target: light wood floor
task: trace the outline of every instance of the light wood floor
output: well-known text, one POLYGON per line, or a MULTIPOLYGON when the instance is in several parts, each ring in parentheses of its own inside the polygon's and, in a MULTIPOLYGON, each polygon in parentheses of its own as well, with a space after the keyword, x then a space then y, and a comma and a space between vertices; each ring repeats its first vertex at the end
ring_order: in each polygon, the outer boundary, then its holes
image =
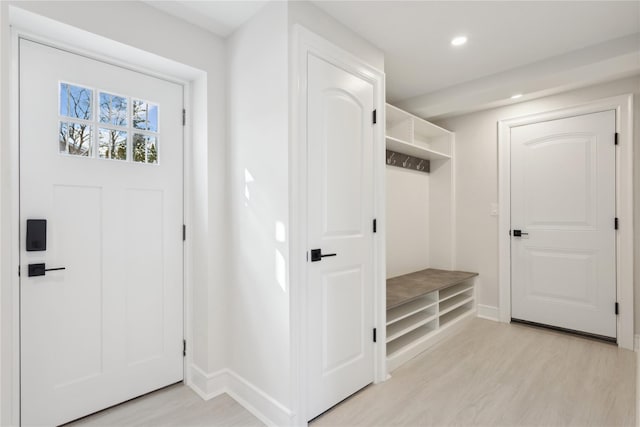
POLYGON ((384 383, 368 387, 313 421, 312 427, 330 426, 544 426, 635 426, 635 386, 636 356, 633 352, 619 349, 614 345, 522 325, 504 324, 473 318, 457 334, 410 361, 392 373, 392 378, 384 383))
POLYGON ((179 384, 158 391, 101 412, 66 425, 75 427, 104 426, 114 427, 127 426, 171 427, 204 426, 244 427, 265 426, 262 422, 255 417, 229 396, 224 394, 205 402, 189 388, 183 385, 179 384))
MULTIPOLYGON (((473 318, 455 335, 410 361, 392 373, 392 378, 384 383, 368 387, 314 420, 311 427, 332 426, 577 426, 631 426, 635 424, 635 354, 609 344, 526 326, 501 324, 473 318)), ((78 421, 74 426, 261 426, 261 422, 225 394, 205 403, 184 385, 171 387, 78 421)))

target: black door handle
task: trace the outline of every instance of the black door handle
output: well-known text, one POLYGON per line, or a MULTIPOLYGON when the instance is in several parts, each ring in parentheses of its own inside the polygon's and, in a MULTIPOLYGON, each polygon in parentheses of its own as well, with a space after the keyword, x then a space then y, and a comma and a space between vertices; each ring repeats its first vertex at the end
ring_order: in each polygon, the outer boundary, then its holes
POLYGON ((513 236, 515 237, 519 237, 524 236, 529 234, 530 233, 524 232, 523 232, 520 230, 513 230, 513 236))
POLYGON ((67 267, 63 267, 53 268, 47 269, 45 264, 43 263, 40 263, 36 264, 29 264, 28 267, 28 276, 31 277, 39 276, 43 276, 45 275, 47 271, 54 271, 65 270, 66 268, 67 267))
POLYGON ((322 254, 322 250, 320 249, 312 249, 311 252, 311 262, 315 262, 320 261, 325 257, 330 257, 337 256, 337 254, 336 253, 328 254, 322 254))

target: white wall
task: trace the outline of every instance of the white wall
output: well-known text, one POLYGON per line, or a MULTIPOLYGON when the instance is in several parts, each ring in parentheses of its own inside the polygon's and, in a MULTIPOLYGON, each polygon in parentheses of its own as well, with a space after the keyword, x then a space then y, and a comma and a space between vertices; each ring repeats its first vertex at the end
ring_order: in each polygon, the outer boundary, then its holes
POLYGON ((429 174, 392 166, 386 166, 386 256, 387 278, 394 277, 430 267, 429 260, 429 174))
POLYGON ((232 34, 228 41, 228 118, 230 215, 229 219, 231 256, 229 328, 230 369, 285 407, 290 407, 292 398, 290 387, 290 339, 288 264, 289 200, 288 195, 289 97, 287 4, 283 2, 270 2, 251 19, 232 34))
POLYGON ((196 365, 205 373, 224 368, 228 359, 225 344, 227 340, 226 320, 227 256, 226 217, 224 208, 226 204, 225 145, 225 108, 224 41, 210 33, 168 15, 140 2, 111 2, 105 1, 83 2, 21 2, 0 2, 1 47, 0 56, 0 89, 1 93, 0 114, 0 186, 1 190, 0 233, 0 286, 2 321, 0 380, 2 386, 0 424, 7 425, 11 423, 11 364, 9 359, 14 352, 11 342, 13 310, 11 290, 11 282, 15 269, 7 255, 13 241, 8 214, 12 211, 11 198, 12 187, 8 175, 11 169, 7 155, 10 142, 8 134, 9 110, 7 91, 10 60, 8 10, 11 5, 155 55, 159 62, 174 61, 192 67, 196 74, 191 94, 192 104, 198 106, 197 111, 189 111, 188 119, 193 126, 192 159, 187 159, 187 179, 194 184, 193 204, 189 207, 194 216, 188 224, 188 237, 192 240, 194 249, 193 258, 187 265, 194 283, 193 322, 196 328, 188 350, 196 365))
MULTIPOLYGON (((624 79, 512 105, 442 120, 438 124, 456 133, 456 141, 457 265, 458 269, 479 272, 478 304, 498 307, 498 216, 490 216, 490 204, 498 201, 498 167, 497 122, 500 120, 564 108, 595 100, 623 94, 633 93, 635 108, 635 195, 640 187, 640 117, 640 76, 624 79)), ((636 331, 640 330, 640 259, 640 233, 636 227, 635 244, 635 289, 636 331)), ((640 197, 635 197, 635 225, 640 227, 640 197)))

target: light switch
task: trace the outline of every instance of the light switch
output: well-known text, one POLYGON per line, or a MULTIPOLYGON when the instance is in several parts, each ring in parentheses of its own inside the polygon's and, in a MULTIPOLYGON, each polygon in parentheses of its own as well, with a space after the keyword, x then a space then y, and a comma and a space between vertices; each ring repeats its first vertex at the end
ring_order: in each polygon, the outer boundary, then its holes
POLYGON ((490 206, 490 216, 498 216, 498 204, 496 203, 491 203, 490 206))

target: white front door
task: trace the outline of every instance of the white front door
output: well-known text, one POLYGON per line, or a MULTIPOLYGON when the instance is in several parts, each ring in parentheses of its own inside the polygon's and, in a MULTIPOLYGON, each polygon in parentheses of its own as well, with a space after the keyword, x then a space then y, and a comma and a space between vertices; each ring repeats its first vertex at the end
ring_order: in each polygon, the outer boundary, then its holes
POLYGON ((615 111, 602 112, 511 128, 511 220, 512 318, 616 339, 616 250, 615 211, 615 111))
POLYGON ((374 91, 372 84, 313 55, 308 55, 308 189, 308 235, 307 344, 309 389, 307 419, 311 419, 373 381, 374 375, 373 343, 372 339, 374 294, 373 269, 373 236, 372 223, 374 210, 373 151, 374 144, 372 119, 374 91), (313 253, 313 249, 321 251, 323 257, 316 261, 313 253))
POLYGON ((182 119, 183 89, 180 85, 29 41, 20 40, 20 218, 21 414, 22 426, 59 425, 183 379, 182 190, 182 119))

